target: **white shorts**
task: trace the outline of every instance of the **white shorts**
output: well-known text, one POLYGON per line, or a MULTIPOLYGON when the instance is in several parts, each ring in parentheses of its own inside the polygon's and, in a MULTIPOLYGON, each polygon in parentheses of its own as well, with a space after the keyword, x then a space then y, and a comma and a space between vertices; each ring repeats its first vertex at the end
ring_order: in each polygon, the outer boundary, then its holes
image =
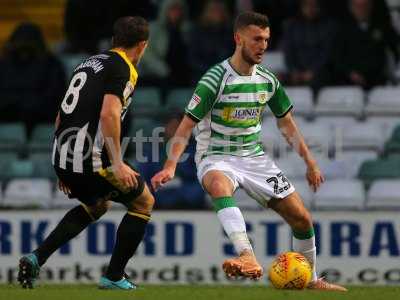
POLYGON ((254 157, 242 157, 226 155, 214 155, 203 158, 197 166, 197 176, 201 184, 203 176, 209 171, 214 170, 218 170, 224 173, 232 182, 235 190, 238 188, 244 189, 249 196, 259 202, 263 207, 267 207, 267 203, 271 198, 275 198, 279 199, 284 198, 295 191, 293 184, 284 176, 282 171, 277 167, 272 159, 265 155, 254 157))

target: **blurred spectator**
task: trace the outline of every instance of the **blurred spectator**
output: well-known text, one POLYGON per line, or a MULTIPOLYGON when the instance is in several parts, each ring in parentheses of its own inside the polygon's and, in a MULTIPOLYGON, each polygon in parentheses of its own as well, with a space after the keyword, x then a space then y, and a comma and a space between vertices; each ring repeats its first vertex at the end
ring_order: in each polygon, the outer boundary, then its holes
MULTIPOLYGON (((187 156, 187 159, 179 163, 176 170, 175 178, 155 193, 156 201, 156 207, 168 209, 199 209, 205 207, 204 192, 197 179, 196 170, 194 159, 196 145, 195 140, 191 138, 185 152, 183 157, 187 156)), ((167 118, 165 129, 165 140, 161 143, 158 153, 153 153, 155 147, 150 143, 145 144, 143 148, 143 155, 147 160, 147 162, 139 162, 137 165, 142 175, 149 184, 151 177, 161 170, 166 159, 167 159, 168 143, 173 136, 181 120, 181 115, 173 115, 167 118)))
POLYGON ((193 72, 193 80, 196 81, 213 65, 225 59, 233 54, 234 47, 233 40, 232 21, 224 2, 215 0, 211 0, 207 2, 199 21, 194 26, 190 35, 191 39, 189 45, 189 57, 193 72))
MULTIPOLYGON (((200 16, 199 17, 200 14, 204 9, 208 2, 209 1, 199 0, 187 0, 185 1, 188 7, 189 16, 191 20, 196 21, 200 16)), ((228 10, 231 15, 234 15, 237 11, 238 4, 237 1, 247 1, 251 2, 253 0, 221 0, 221 2, 223 2, 225 6, 228 10)))
POLYGON ((298 12, 298 0, 253 0, 253 5, 254 11, 265 14, 268 16, 271 26, 271 38, 269 42, 268 48, 271 50, 278 48, 283 32, 283 23, 290 18, 295 17, 298 12))
POLYGON ((108 17, 108 6, 106 5, 106 1, 88 0, 83 1, 81 0, 68 0, 66 4, 64 23, 64 28, 66 36, 66 46, 64 50, 65 52, 74 53, 85 53, 94 54, 98 52, 98 44, 100 40, 106 36, 111 35, 111 29, 107 29, 110 25, 110 21, 108 17))
POLYGON ((112 28, 114 21, 120 17, 129 15, 133 16, 138 15, 143 17, 148 20, 154 17, 157 10, 155 5, 150 0, 115 0, 111 1, 85 0, 67 0, 65 11, 64 26, 66 37, 66 43, 64 51, 71 53, 83 53, 95 54, 100 50, 106 50, 101 48, 99 44, 106 42, 103 48, 107 48, 112 43, 107 43, 110 39, 112 35, 112 28))
MULTIPOLYGON (((334 0, 336 1, 328 0, 320 0, 320 4, 322 8, 327 14, 329 16, 339 21, 339 20, 343 20, 343 18, 348 18, 350 14, 348 8, 348 2, 351 0, 334 0)), ((377 1, 381 1, 383 0, 379 0, 377 1)))
POLYGON ((58 105, 62 100, 63 95, 65 91, 65 75, 63 67, 60 61, 50 52, 45 43, 41 30, 37 25, 30 23, 24 23, 18 26, 4 46, 3 54, 0 60, 0 119, 3 121, 22 121, 26 123, 28 131, 36 124, 42 122, 54 122, 58 105))
MULTIPOLYGON (((147 20, 154 20, 157 16, 157 5, 166 0, 114 0, 112 1, 103 1, 107 4, 110 15, 110 19, 111 17, 110 24, 111 28, 116 19, 123 16, 137 16, 135 15, 141 16, 147 20)), ((111 31, 110 34, 111 37, 111 31)))
POLYGON ((351 16, 348 21, 344 22, 336 37, 333 58, 333 65, 335 78, 333 84, 339 85, 343 84, 358 85, 368 89, 376 85, 385 84, 388 77, 386 73, 387 61, 386 49, 390 49, 397 61, 398 55, 398 51, 397 47, 398 37, 393 29, 389 26, 390 22, 383 22, 373 16, 374 7, 372 0, 350 0, 349 4, 351 16))
POLYGON ((246 11, 252 11, 254 10, 253 5, 253 0, 236 0, 236 9, 237 13, 243 12, 246 11))
MULTIPOLYGON (((349 4, 350 0, 334 0, 336 1, 328 0, 320 0, 322 8, 329 16, 338 20, 342 20, 352 15, 349 9, 349 4)), ((390 23, 391 21, 389 9, 387 3, 387 1, 383 0, 371 0, 373 8, 371 14, 371 18, 378 23, 390 23)))
POLYGON ((336 25, 333 21, 322 17, 318 0, 302 0, 300 10, 299 16, 288 23, 282 40, 286 63, 290 73, 288 78, 289 84, 296 85, 310 85, 316 90, 323 85, 328 84, 327 71, 327 64, 330 57, 336 25))
POLYGON ((190 72, 188 64, 188 40, 189 24, 187 20, 187 12, 184 0, 165 0, 160 8, 158 19, 150 24, 150 37, 148 49, 139 65, 141 77, 141 84, 146 84, 169 87, 186 85, 190 84, 190 76, 187 76, 190 72))

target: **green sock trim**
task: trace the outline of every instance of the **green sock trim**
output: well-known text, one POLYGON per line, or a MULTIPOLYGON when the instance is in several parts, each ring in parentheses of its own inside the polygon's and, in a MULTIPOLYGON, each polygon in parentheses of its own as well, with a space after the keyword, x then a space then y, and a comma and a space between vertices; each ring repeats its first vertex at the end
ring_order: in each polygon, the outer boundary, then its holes
POLYGON ((314 228, 312 228, 305 232, 301 232, 295 231, 293 229, 293 235, 296 239, 303 240, 311 238, 315 235, 314 228))
POLYGON ((213 200, 214 210, 217 212, 222 209, 232 207, 237 207, 236 202, 233 197, 221 197, 217 198, 214 198, 213 200))

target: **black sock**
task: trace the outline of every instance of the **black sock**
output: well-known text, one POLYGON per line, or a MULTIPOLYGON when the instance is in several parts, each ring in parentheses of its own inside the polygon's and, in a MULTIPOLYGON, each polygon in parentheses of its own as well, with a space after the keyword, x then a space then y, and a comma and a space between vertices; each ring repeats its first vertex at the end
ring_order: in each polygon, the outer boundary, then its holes
POLYGON ((138 246, 142 240, 144 236, 146 226, 150 217, 145 215, 141 214, 132 215, 127 213, 123 218, 118 228, 117 234, 116 241, 110 263, 106 273, 107 278, 113 281, 117 281, 123 278, 124 271, 125 267, 130 258, 133 256, 138 246))
POLYGON ((51 255, 59 248, 70 240, 76 236, 89 225, 92 221, 92 219, 84 208, 84 207, 80 205, 74 208, 67 212, 67 213, 41 245, 34 251, 38 259, 39 265, 42 266, 51 255))

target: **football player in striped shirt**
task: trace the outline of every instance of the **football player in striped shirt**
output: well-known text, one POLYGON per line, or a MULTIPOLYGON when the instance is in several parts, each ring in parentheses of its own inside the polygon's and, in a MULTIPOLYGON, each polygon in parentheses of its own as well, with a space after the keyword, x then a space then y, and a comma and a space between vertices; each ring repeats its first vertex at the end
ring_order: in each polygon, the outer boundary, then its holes
POLYGON ((155 190, 173 178, 177 162, 185 148, 185 144, 195 126, 197 130, 197 148, 196 159, 198 178, 204 188, 212 198, 215 210, 224 229, 234 246, 238 256, 223 262, 223 269, 228 276, 242 276, 258 279, 263 275, 263 270, 257 261, 250 242, 247 236, 245 222, 241 212, 236 205, 233 195, 237 188, 243 188, 250 197, 259 202, 262 206, 271 208, 283 217, 293 230, 293 250, 302 253, 309 261, 313 267, 313 279, 308 288, 317 289, 345 291, 343 287, 331 284, 317 277, 315 269, 316 263, 316 247, 312 219, 302 200, 292 184, 269 156, 264 153, 264 149, 260 140, 261 116, 267 105, 277 119, 277 123, 283 135, 303 159, 307 167, 306 177, 310 186, 316 191, 324 180, 316 161, 308 148, 297 127, 291 112, 293 106, 277 78, 267 69, 260 65, 270 37, 269 19, 264 15, 252 12, 247 12, 239 15, 235 21, 234 34, 236 49, 232 57, 210 68, 199 81, 192 98, 186 108, 186 114, 175 134, 176 140, 170 151, 170 158, 165 162, 164 169, 152 178, 152 184, 155 190))
POLYGON ((122 17, 114 23, 113 49, 88 58, 75 68, 56 120, 56 129, 53 149, 52 162, 59 180, 59 187, 71 198, 77 198, 81 203, 66 214, 56 227, 36 250, 20 259, 18 280, 24 288, 32 288, 39 274, 40 268, 56 250, 83 231, 88 225, 97 220, 108 210, 111 201, 122 203, 126 207, 127 211, 118 228, 114 250, 106 273, 100 280, 99 287, 103 289, 118 289, 131 290, 137 287, 126 278, 124 270, 128 261, 133 255, 143 237, 154 203, 154 199, 144 181, 134 169, 122 160, 120 139, 122 120, 131 101, 131 96, 138 78, 136 67, 146 48, 149 35, 149 27, 147 21, 140 17, 122 17))

